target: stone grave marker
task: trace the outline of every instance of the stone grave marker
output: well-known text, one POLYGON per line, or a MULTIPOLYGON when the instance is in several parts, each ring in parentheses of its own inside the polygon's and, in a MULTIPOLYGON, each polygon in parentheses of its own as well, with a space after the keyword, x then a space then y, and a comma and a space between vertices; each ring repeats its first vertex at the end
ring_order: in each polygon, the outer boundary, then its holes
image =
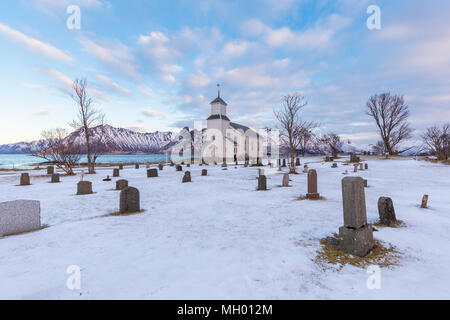
POLYGON ((306 196, 307 199, 318 199, 320 198, 320 194, 316 191, 318 191, 317 184, 317 175, 316 170, 312 169, 311 168, 308 172, 307 188, 308 192, 306 196))
POLYGON ((381 223, 385 225, 390 226, 396 222, 397 221, 393 204, 392 199, 388 197, 380 197, 378 201, 378 209, 380 220, 381 223))
POLYGON ((40 228, 40 201, 24 200, 14 200, 16 201, 11 201, 0 203, 0 237, 8 235, 37 230, 40 228))
POLYGON ((84 181, 79 181, 77 185, 77 195, 86 195, 91 194, 93 193, 92 188, 92 182, 82 180, 84 181))
POLYGON ((120 193, 120 213, 122 214, 131 213, 135 213, 140 211, 140 197, 139 190, 133 187, 125 187, 120 193))
POLYGON ((116 183, 116 190, 122 190, 127 187, 128 187, 128 181, 124 179, 120 179, 122 180, 117 180, 116 183))

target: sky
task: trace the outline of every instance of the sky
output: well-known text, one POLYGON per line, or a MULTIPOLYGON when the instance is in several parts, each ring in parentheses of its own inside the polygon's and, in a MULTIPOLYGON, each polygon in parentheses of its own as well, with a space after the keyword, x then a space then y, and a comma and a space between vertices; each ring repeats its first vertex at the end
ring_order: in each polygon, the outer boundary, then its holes
POLYGON ((303 119, 320 121, 319 133, 335 132, 355 143, 368 144, 378 141, 376 125, 365 113, 366 103, 371 95, 384 92, 403 94, 411 112, 410 120, 416 140, 426 127, 450 120, 450 0, 417 1, 308 0, 180 0, 176 1, 148 0, 1 0, 0 5, 0 144, 39 139, 42 131, 57 127, 70 128, 68 124, 76 115, 76 106, 69 96, 72 81, 78 78, 87 78, 89 92, 93 97, 97 108, 103 111, 109 124, 142 132, 176 131, 185 126, 193 128, 195 120, 205 120, 210 112, 209 102, 217 96, 217 84, 221 85, 221 96, 228 104, 227 112, 232 121, 255 127, 278 127, 272 109, 280 107, 283 94, 298 92, 306 97, 308 104, 302 111, 303 119), (367 7, 377 4, 381 13, 381 28, 369 30, 366 23, 369 16, 367 7), (67 28, 67 21, 72 14, 66 11, 71 4, 80 7, 80 29, 67 28))

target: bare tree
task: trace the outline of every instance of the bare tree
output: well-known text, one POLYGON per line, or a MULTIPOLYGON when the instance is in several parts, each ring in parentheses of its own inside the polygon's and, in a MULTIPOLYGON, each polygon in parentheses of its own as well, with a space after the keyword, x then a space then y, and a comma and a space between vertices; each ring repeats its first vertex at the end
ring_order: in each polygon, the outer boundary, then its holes
POLYGON ((106 140, 105 120, 105 115, 98 110, 93 105, 93 100, 89 95, 87 89, 87 79, 76 79, 73 83, 73 92, 71 95, 72 99, 76 102, 78 114, 76 119, 72 121, 71 126, 76 129, 81 129, 83 133, 85 142, 85 150, 87 157, 88 173, 95 173, 95 164, 98 157, 108 151, 108 143, 106 140))
POLYGON ((65 129, 58 128, 49 130, 43 132, 42 136, 46 143, 41 147, 39 151, 33 153, 34 156, 44 159, 49 162, 54 163, 58 168, 62 170, 68 175, 74 175, 73 169, 79 162, 81 155, 81 150, 80 145, 75 142, 75 140, 70 137, 65 129))
POLYGON ((290 173, 296 173, 295 166, 295 161, 296 151, 300 145, 301 139, 301 135, 300 135, 302 123, 300 116, 301 109, 307 105, 306 97, 298 93, 294 94, 288 94, 282 97, 282 107, 278 110, 274 110, 274 114, 281 126, 281 131, 280 138, 288 146, 291 159, 290 169, 290 173))
POLYGON ((450 123, 446 123, 441 128, 435 125, 427 129, 423 135, 422 134, 422 139, 426 147, 431 154, 436 155, 438 160, 447 160, 450 155, 450 123))
POLYGON ((312 121, 301 121, 300 125, 295 134, 299 136, 300 140, 299 146, 300 146, 302 154, 302 157, 306 156, 305 155, 306 150, 311 141, 314 137, 313 129, 318 127, 319 126, 318 122, 312 121))
POLYGON ((384 93, 380 94, 376 94, 370 97, 367 103, 367 109, 366 114, 370 115, 375 121, 379 129, 381 138, 385 146, 386 151, 391 155, 396 151, 396 146, 403 141, 409 138, 413 130, 410 127, 407 121, 409 116, 409 108, 406 104, 402 95, 392 95, 389 93, 384 93))
POLYGON ((380 155, 384 155, 386 153, 386 149, 385 145, 383 141, 379 141, 374 145, 372 147, 373 151, 378 154, 380 155))
POLYGON ((339 135, 338 135, 334 133, 330 133, 325 135, 321 138, 322 143, 323 142, 329 147, 332 157, 337 157, 342 147, 342 142, 340 139, 339 135))

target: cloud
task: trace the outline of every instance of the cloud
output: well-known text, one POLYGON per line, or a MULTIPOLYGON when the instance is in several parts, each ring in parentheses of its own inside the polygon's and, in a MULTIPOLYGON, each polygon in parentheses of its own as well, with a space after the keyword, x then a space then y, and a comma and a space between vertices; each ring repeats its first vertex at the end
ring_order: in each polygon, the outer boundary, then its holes
POLYGON ((144 109, 146 110, 142 110, 142 114, 148 117, 157 117, 166 119, 169 116, 163 112, 155 110, 149 109, 144 109))
POLYGON ((264 66, 260 66, 241 67, 232 69, 224 73, 219 77, 238 86, 251 87, 261 88, 273 86, 276 82, 278 80, 267 73, 264 66))
POLYGON ((202 88, 207 86, 211 82, 209 77, 200 70, 194 72, 188 77, 187 81, 188 85, 195 88, 202 88))
POLYGON ((32 115, 37 116, 43 116, 48 115, 54 112, 54 111, 58 108, 53 106, 49 106, 47 107, 41 108, 32 112, 32 115))
POLYGON ((129 97, 131 98, 134 97, 132 93, 128 90, 121 87, 115 82, 111 79, 104 75, 100 74, 98 74, 97 77, 109 90, 117 94, 129 97))
POLYGON ((249 48, 249 42, 245 41, 233 41, 225 44, 223 51, 224 54, 230 56, 241 56, 246 53, 249 48))
POLYGON ((151 89, 144 86, 138 86, 138 90, 145 96, 148 98, 152 98, 154 97, 154 93, 151 89))
POLYGON ((103 64, 112 70, 119 70, 127 76, 136 80, 142 79, 140 74, 139 74, 135 60, 128 47, 118 40, 102 41, 93 41, 83 36, 80 40, 83 50, 95 58, 103 64))
POLYGON ((23 46, 30 51, 38 54, 52 60, 57 60, 69 63, 73 62, 74 58, 68 54, 57 48, 51 45, 36 39, 30 37, 12 28, 7 25, 0 23, 0 34, 2 34, 6 37, 18 43, 23 46))
POLYGON ((163 81, 169 84, 174 84, 176 81, 175 77, 173 75, 169 74, 163 74, 162 77, 163 81))

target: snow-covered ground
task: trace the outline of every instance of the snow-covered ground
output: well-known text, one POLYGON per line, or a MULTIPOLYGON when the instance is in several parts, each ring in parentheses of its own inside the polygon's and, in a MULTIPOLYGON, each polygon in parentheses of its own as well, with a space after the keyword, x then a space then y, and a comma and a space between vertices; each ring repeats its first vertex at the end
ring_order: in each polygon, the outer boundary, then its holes
POLYGON ((111 183, 101 181, 107 174, 112 176, 112 168, 99 169, 97 174, 84 178, 93 182, 94 195, 75 196, 78 177, 62 177, 61 184, 49 184, 49 177, 34 177, 44 172, 31 171, 32 186, 18 187, 19 173, 0 174, 0 202, 18 199, 41 200, 41 222, 50 226, 40 231, 0 239, 0 299, 262 299, 450 299, 450 166, 409 159, 382 160, 368 159, 369 170, 353 173, 352 167, 341 165, 336 169, 316 158, 305 158, 302 162, 317 170, 319 191, 327 200, 321 201, 296 200, 298 196, 306 193, 306 174, 291 175, 292 187, 281 188, 282 175, 276 171, 268 175, 268 191, 256 191, 258 169, 229 166, 225 172, 220 166, 191 166, 192 183, 181 183, 183 173, 166 166, 158 178, 146 178, 145 166, 138 170, 130 166, 121 171, 121 177, 140 190, 142 213, 137 215, 100 217, 119 210, 119 192, 114 190, 116 177, 111 183), (397 215, 407 226, 402 228, 383 228, 373 234, 376 239, 396 247, 404 255, 398 266, 381 269, 381 290, 369 290, 366 284, 369 275, 366 270, 347 265, 340 271, 331 268, 324 271, 314 261, 320 245, 319 240, 336 232, 343 222, 341 184, 344 170, 367 179, 369 187, 365 189, 369 223, 378 220, 377 201, 380 196, 392 197, 397 215), (70 275, 66 272, 69 265, 81 266, 81 290, 69 290, 65 284, 70 275), (429 209, 419 209, 422 194, 429 194, 429 209), (203 168, 208 169, 208 177, 200 177, 203 168))

